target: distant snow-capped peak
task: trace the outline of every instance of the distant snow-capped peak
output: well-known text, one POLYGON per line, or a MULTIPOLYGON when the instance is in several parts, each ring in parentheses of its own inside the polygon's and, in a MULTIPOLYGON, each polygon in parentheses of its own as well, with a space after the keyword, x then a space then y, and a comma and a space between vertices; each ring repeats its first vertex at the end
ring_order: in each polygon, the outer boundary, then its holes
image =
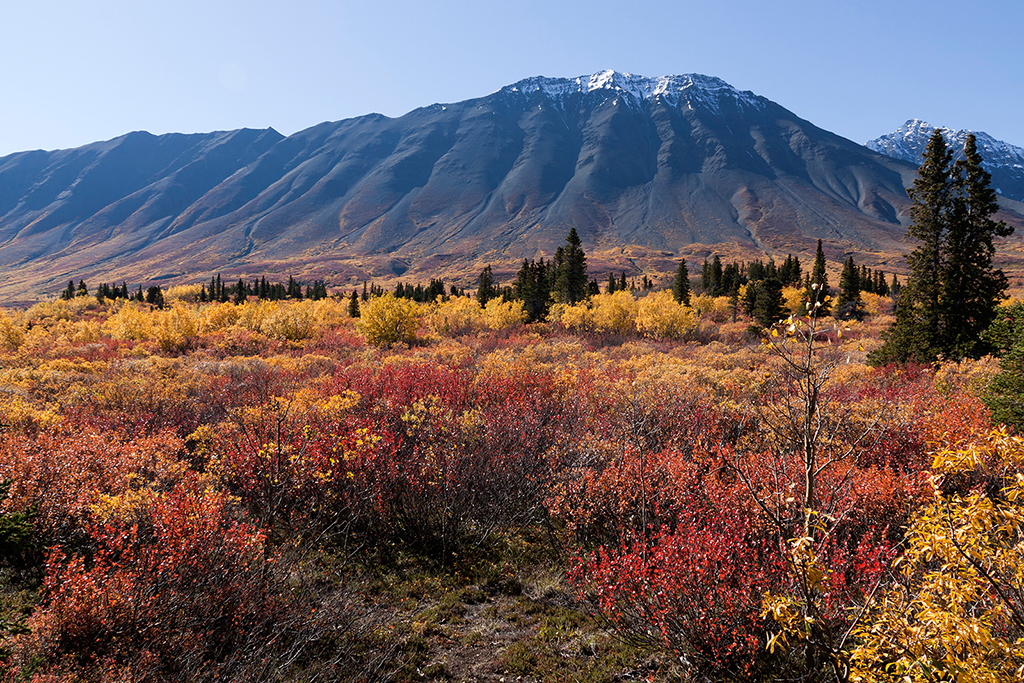
POLYGON ((717 112, 723 99, 731 99, 740 106, 761 109, 770 101, 749 91, 739 91, 721 79, 699 74, 672 75, 657 77, 648 77, 611 70, 605 70, 593 74, 570 78, 532 77, 502 88, 499 92, 529 94, 541 93, 556 103, 562 104, 568 97, 604 90, 614 91, 632 104, 638 104, 661 97, 675 107, 682 102, 693 104, 698 103, 717 112))
MULTIPOLYGON (((947 144, 953 150, 955 159, 962 156, 967 136, 974 133, 978 147, 983 159, 983 166, 990 170, 996 167, 1009 167, 1024 169, 1024 149, 996 139, 986 133, 967 130, 956 130, 941 126, 940 130, 947 144)), ((866 146, 876 152, 915 163, 920 163, 929 139, 937 128, 924 121, 917 119, 910 119, 893 132, 867 142, 866 146)))

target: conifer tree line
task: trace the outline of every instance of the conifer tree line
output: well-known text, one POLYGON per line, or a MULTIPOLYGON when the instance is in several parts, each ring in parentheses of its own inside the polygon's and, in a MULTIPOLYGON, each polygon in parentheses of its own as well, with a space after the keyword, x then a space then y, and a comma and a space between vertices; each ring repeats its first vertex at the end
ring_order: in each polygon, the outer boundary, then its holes
POLYGON ((227 302, 244 303, 248 296, 254 296, 261 300, 268 300, 272 301, 290 299, 298 300, 305 299, 318 300, 329 296, 325 281, 317 280, 303 287, 303 283, 289 276, 287 284, 268 282, 265 276, 247 283, 242 277, 234 284, 225 284, 219 274, 212 277, 208 286, 202 285, 199 296, 199 302, 227 302))
MULTIPOLYGON (((822 243, 819 239, 815 256, 810 272, 805 272, 799 258, 790 254, 780 266, 773 260, 723 263, 719 255, 703 262, 700 278, 700 291, 711 296, 730 296, 734 321, 740 312, 752 318, 762 326, 769 326, 783 316, 783 287, 795 287, 805 289, 805 300, 818 302, 817 315, 835 315, 841 318, 861 318, 864 314, 861 292, 869 292, 888 297, 892 289, 883 272, 856 265, 852 255, 846 259, 834 311, 831 301, 832 289, 828 281, 822 243)), ((685 262, 681 262, 673 289, 677 301, 689 300, 689 285, 685 262)))
POLYGON ((936 131, 929 140, 918 175, 908 193, 912 201, 909 235, 918 241, 918 245, 907 257, 910 275, 897 300, 896 318, 890 329, 883 334, 883 345, 868 357, 873 364, 917 362, 931 362, 939 358, 956 359, 982 356, 991 349, 983 334, 995 320, 997 304, 1003 299, 1008 282, 1002 271, 993 267, 994 238, 1009 236, 1014 228, 991 218, 998 209, 996 193, 990 186, 991 176, 983 168, 975 137, 970 134, 966 140, 963 158, 953 163, 953 155, 940 132, 936 131))
POLYGON ((465 290, 459 288, 453 284, 447 291, 443 279, 431 279, 428 285, 407 285, 401 282, 397 284, 394 293, 395 298, 404 298, 413 300, 417 302, 433 302, 439 297, 446 301, 450 297, 465 296, 465 290))
MULTIPOLYGON (((547 261, 542 257, 524 260, 511 285, 502 287, 496 283, 491 266, 486 266, 478 277, 476 298, 483 308, 489 300, 500 298, 505 301, 518 300, 522 302, 529 322, 545 320, 553 302, 574 305, 601 293, 601 286, 595 279, 588 279, 586 255, 577 231, 573 226, 566 237, 564 246, 559 246, 552 260, 547 261)), ((649 290, 654 288, 654 283, 644 274, 639 283, 635 280, 627 280, 625 272, 610 272, 604 292, 649 290)))

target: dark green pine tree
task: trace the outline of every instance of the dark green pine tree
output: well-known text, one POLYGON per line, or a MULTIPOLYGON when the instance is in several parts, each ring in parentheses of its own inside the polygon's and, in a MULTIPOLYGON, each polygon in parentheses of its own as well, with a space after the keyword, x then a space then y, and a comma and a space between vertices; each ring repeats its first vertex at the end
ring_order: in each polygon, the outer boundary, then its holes
MULTIPOLYGON (((1013 229, 990 218, 997 208, 995 192, 991 190, 989 174, 983 170, 973 135, 968 137, 964 159, 955 164, 940 132, 936 131, 930 140, 914 186, 909 192, 912 202, 909 234, 920 242, 907 258, 911 273, 898 295, 895 323, 883 334, 883 345, 868 357, 873 364, 896 362, 932 362, 940 356, 955 359, 983 354, 987 350, 981 334, 994 319, 996 307, 1006 288, 1006 279, 1002 272, 992 267, 993 237, 1009 235, 1013 229)), ((897 289, 895 281, 892 289, 895 298, 897 289)))
POLYGON ((937 129, 930 139, 913 187, 907 191, 913 202, 910 212, 912 222, 908 229, 908 235, 918 240, 919 244, 906 258, 912 274, 900 294, 894 324, 882 335, 883 345, 869 355, 869 361, 875 364, 895 362, 904 363, 909 361, 932 362, 939 352, 941 280, 943 267, 943 253, 944 239, 952 207, 951 168, 952 154, 948 149, 941 133, 937 129))
POLYGON ((835 303, 835 318, 847 320, 853 318, 860 320, 864 315, 863 305, 861 297, 861 286, 860 271, 854 262, 854 258, 851 254, 846 260, 840 276, 839 287, 839 293, 835 303))
POLYGON ((537 262, 530 260, 525 260, 517 275, 513 288, 514 297, 522 301, 529 323, 545 319, 550 302, 551 290, 549 272, 550 268, 541 257, 537 262))
POLYGON ((75 298, 76 290, 73 280, 69 280, 67 287, 62 291, 61 298, 64 300, 71 300, 75 298))
POLYGON ((76 297, 86 297, 89 295, 87 286, 84 280, 80 280, 79 284, 76 291, 76 297))
POLYGON ((609 272, 609 279, 607 284, 606 291, 609 295, 613 293, 618 290, 618 283, 616 278, 613 272, 609 272))
POLYGON ((782 284, 775 276, 758 282, 755 288, 755 294, 752 315, 760 326, 767 328, 778 322, 783 316, 784 311, 783 306, 782 284))
POLYGON ((355 318, 360 317, 360 299, 357 290, 353 290, 348 303, 348 313, 350 317, 355 318))
POLYGON ((818 239, 815 258, 810 275, 805 287, 805 301, 812 302, 812 306, 820 303, 815 314, 819 317, 830 315, 831 309, 831 290, 828 283, 826 268, 826 263, 822 247, 822 240, 818 239))
POLYGON ((246 301, 246 287, 243 279, 240 277, 237 283, 233 301, 236 304, 244 304, 246 301))
POLYGON ((708 293, 712 296, 719 296, 723 294, 723 290, 722 286, 723 280, 723 265, 719 255, 715 255, 712 261, 711 267, 710 278, 708 293))
POLYGON ((676 302, 689 306, 690 304, 690 287, 688 270, 685 259, 680 259, 679 265, 677 270, 673 284, 673 296, 676 302))
POLYGON ((553 293, 560 302, 570 304, 575 304, 586 298, 587 284, 587 275, 586 256, 576 229, 572 227, 565 239, 566 243, 561 250, 561 258, 556 257, 553 293))
POLYGON ((478 279, 478 284, 476 297, 482 309, 486 306, 489 301, 497 296, 497 291, 494 282, 493 273, 490 265, 487 265, 481 273, 478 279))
POLYGON ((951 358, 978 357, 988 352, 981 336, 995 318, 997 305, 1002 299, 1008 283, 1003 271, 992 268, 994 249, 993 238, 1011 235, 1013 228, 990 218, 998 209, 996 192, 990 186, 992 176, 982 168, 982 160, 973 134, 967 137, 963 158, 955 164, 952 185, 952 211, 946 235, 939 296, 941 341, 936 345, 944 356, 951 358))

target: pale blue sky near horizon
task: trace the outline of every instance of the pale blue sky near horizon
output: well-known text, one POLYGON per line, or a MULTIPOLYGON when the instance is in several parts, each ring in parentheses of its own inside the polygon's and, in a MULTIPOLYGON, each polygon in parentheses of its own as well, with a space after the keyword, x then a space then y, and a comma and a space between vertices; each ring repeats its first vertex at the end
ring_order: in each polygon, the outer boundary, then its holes
POLYGON ((911 117, 934 124, 983 131, 1012 144, 1024 147, 1024 61, 1020 54, 1024 25, 1024 3, 1017 0, 932 1, 908 0, 727 0, 694 2, 683 0, 561 2, 556 0, 414 2, 410 0, 344 1, 185 0, 169 3, 126 0, 6 2, 0 20, 0 156, 24 150, 70 148, 144 129, 154 134, 272 127, 287 135, 316 124, 377 112, 396 117, 418 107, 482 96, 530 76, 573 77, 609 69, 651 76, 702 72, 767 97, 815 124, 859 143, 891 131, 911 117))

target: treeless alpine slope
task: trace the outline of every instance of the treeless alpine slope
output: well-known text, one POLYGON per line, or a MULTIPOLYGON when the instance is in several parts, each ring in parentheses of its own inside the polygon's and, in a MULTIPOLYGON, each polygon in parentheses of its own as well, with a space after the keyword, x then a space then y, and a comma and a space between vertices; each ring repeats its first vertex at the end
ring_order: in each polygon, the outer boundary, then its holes
MULTIPOLYGON (((692 74, 653 78, 607 71, 574 79, 530 78, 478 99, 421 108, 395 119, 376 114, 319 125, 285 138, 273 130, 161 136, 137 133, 70 151, 18 153, 0 160, 0 299, 24 299, 57 292, 71 279, 141 282, 202 281, 218 271, 234 277, 286 272, 339 285, 364 279, 461 277, 467 285, 483 265, 493 262, 499 279, 525 257, 553 254, 571 225, 576 227, 595 267, 668 272, 679 254, 701 258, 713 252, 739 257, 809 254, 820 237, 830 258, 854 252, 862 263, 898 269, 909 204, 904 188, 912 182, 916 166, 880 154, 819 128, 765 98, 737 90, 717 78, 692 74)), ((1006 199, 1003 218, 1024 227, 1024 205, 1006 199)))

